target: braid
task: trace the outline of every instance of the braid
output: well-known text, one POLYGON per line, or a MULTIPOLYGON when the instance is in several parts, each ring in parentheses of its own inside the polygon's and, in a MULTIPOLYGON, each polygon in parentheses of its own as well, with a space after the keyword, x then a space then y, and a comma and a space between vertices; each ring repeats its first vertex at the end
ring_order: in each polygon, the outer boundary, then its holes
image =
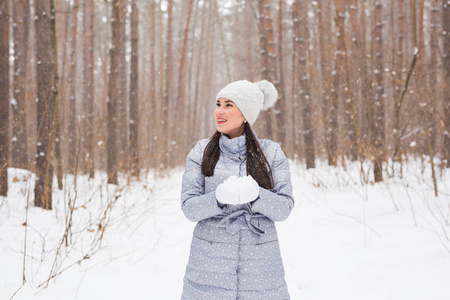
POLYGON ((220 141, 221 133, 218 131, 216 131, 205 148, 201 166, 201 172, 204 176, 208 177, 214 175, 214 170, 218 160, 219 160, 220 154, 219 139, 220 141))
POLYGON ((253 132, 249 124, 245 123, 244 131, 246 138, 246 155, 247 163, 246 161, 247 174, 252 176, 258 183, 262 187, 266 189, 272 189, 274 186, 273 178, 271 168, 264 154, 262 149, 253 132))

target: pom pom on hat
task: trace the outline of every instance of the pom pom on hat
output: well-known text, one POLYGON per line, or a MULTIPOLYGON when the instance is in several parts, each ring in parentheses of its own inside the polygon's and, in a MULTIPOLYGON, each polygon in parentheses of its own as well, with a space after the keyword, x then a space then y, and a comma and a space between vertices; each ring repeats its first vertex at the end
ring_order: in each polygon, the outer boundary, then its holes
POLYGON ((252 125, 256 120, 259 114, 260 110, 267 110, 275 104, 278 98, 278 94, 274 85, 270 82, 266 80, 262 80, 255 83, 245 80, 239 80, 229 84, 220 90, 216 97, 216 101, 220 98, 225 98, 233 101, 240 110, 249 124, 252 125))
POLYGON ((262 80, 257 82, 256 83, 261 91, 263 92, 264 96, 264 101, 263 106, 260 110, 266 110, 272 107, 276 102, 278 98, 278 93, 274 85, 270 82, 266 80, 262 80))

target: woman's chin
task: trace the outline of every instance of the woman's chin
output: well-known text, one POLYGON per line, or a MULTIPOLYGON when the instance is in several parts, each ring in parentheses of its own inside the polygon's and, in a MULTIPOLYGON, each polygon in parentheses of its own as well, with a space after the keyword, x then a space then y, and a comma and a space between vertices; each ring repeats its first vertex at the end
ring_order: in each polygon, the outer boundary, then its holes
POLYGON ((224 127, 226 126, 219 124, 218 124, 216 126, 217 131, 218 131, 225 134, 229 131, 224 127))

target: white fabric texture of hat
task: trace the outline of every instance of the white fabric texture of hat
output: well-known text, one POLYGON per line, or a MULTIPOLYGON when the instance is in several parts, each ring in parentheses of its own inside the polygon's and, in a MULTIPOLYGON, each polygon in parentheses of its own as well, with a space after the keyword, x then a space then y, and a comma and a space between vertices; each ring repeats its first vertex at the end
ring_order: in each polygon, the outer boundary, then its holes
POLYGON ((216 100, 220 98, 225 98, 231 100, 239 108, 246 120, 251 125, 253 125, 259 114, 260 110, 266 110, 274 105, 278 98, 278 93, 274 85, 270 82, 266 80, 262 80, 254 83, 246 80, 240 80, 231 83, 222 88, 217 95, 216 100))

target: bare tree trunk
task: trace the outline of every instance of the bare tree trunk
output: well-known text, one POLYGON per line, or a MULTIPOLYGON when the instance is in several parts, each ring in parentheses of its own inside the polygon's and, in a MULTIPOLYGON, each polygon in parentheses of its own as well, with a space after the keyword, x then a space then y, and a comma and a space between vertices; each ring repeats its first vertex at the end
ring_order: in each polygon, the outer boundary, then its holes
MULTIPOLYGON (((425 116, 424 115, 426 135, 428 142, 428 152, 432 159, 439 151, 435 151, 437 142, 437 126, 436 122, 437 110, 437 103, 439 90, 438 83, 438 72, 435 71, 427 72, 427 69, 432 70, 438 70, 438 59, 440 55, 438 36, 439 12, 438 4, 432 1, 431 6, 431 11, 430 46, 430 56, 429 67, 421 64, 419 64, 420 72, 425 78, 429 76, 429 88, 427 88, 427 95, 426 100, 427 104, 423 112, 425 116)), ((424 52, 425 57, 425 50, 423 28, 423 20, 424 6, 423 1, 419 1, 419 38, 418 40, 419 44, 417 48, 424 52)), ((434 174, 434 162, 431 162, 433 167, 432 171, 434 174)), ((437 195, 437 187, 436 189, 436 197, 437 195)))
MULTIPOLYGON (((209 3, 205 3, 202 7, 201 18, 201 26, 200 39, 198 43, 197 42, 199 48, 197 51, 196 68, 196 72, 195 78, 196 78, 194 99, 196 100, 195 107, 193 114, 193 120, 199 120, 200 125, 196 128, 201 127, 203 103, 200 99, 202 99, 203 92, 204 90, 201 85, 203 76, 202 78, 203 73, 201 71, 204 67, 205 56, 204 53, 205 41, 205 37, 207 29, 207 15, 209 7, 209 3)), ((196 132, 196 135, 194 132, 194 136, 197 140, 203 138, 200 132, 196 132)))
MULTIPOLYGON (((195 90, 195 82, 197 81, 197 77, 195 76, 196 70, 196 63, 197 53, 203 50, 197 46, 196 39, 197 39, 196 30, 199 26, 201 20, 200 15, 201 10, 198 4, 199 4, 197 0, 194 5, 193 17, 192 18, 193 22, 191 26, 190 35, 188 39, 190 39, 189 48, 188 53, 189 51, 191 60, 188 60, 188 78, 186 82, 188 89, 186 93, 186 99, 188 107, 187 112, 189 116, 194 116, 195 107, 197 100, 194 96, 195 90)), ((198 123, 194 122, 189 122, 187 128, 187 133, 186 137, 187 139, 185 148, 180 152, 179 164, 183 165, 185 162, 185 158, 189 151, 195 144, 199 140, 195 138, 195 133, 198 131, 196 127, 198 123)))
MULTIPOLYGON (((264 0, 257 0, 258 4, 258 12, 257 19, 258 17, 259 40, 259 50, 261 65, 261 70, 260 70, 262 78, 271 81, 270 75, 271 75, 269 66, 269 62, 267 44, 267 35, 265 27, 265 20, 264 22, 265 17, 264 0)), ((250 7, 252 7, 251 5, 250 3, 250 7)))
POLYGON ((375 13, 374 18, 375 18, 374 41, 374 66, 375 88, 375 99, 371 106, 373 109, 373 117, 372 140, 374 147, 373 161, 374 165, 374 178, 375 182, 379 182, 383 180, 382 170, 384 158, 385 127, 384 106, 384 99, 383 74, 384 70, 383 63, 383 39, 382 35, 383 23, 382 17, 383 9, 383 3, 379 1, 375 1, 375 13))
POLYGON ((155 11, 156 1, 151 1, 150 6, 149 31, 150 47, 149 51, 150 59, 149 89, 150 91, 148 103, 149 108, 147 111, 149 115, 154 117, 147 121, 148 134, 147 137, 147 142, 145 146, 146 152, 150 154, 150 160, 148 165, 152 168, 156 168, 157 164, 157 152, 158 154, 157 140, 154 139, 158 137, 160 126, 159 121, 161 116, 158 109, 161 105, 160 101, 155 99, 162 99, 157 95, 156 76, 156 30, 155 32, 156 24, 156 18, 155 11))
MULTIPOLYGON (((100 90, 100 99, 102 99, 99 114, 100 120, 96 125, 97 129, 95 135, 99 140, 98 145, 101 147, 97 147, 99 162, 97 165, 104 166, 104 169, 108 170, 108 142, 109 130, 108 126, 109 114, 108 110, 109 94, 109 78, 111 75, 109 71, 111 58, 109 55, 112 41, 112 29, 111 31, 112 24, 109 22, 105 22, 102 26, 96 27, 102 30, 98 30, 99 49, 99 53, 102 66, 100 68, 101 78, 100 76, 96 77, 104 84, 100 90), (97 133, 101 128, 102 135, 97 133)), ((100 9, 106 12, 105 14, 112 17, 112 5, 108 2, 102 2, 100 9)))
POLYGON ((439 69, 439 63, 438 59, 440 56, 439 42, 439 38, 441 33, 441 29, 439 25, 441 24, 440 19, 440 15, 439 4, 433 1, 431 4, 430 31, 430 53, 429 70, 434 70, 428 73, 429 79, 429 85, 431 97, 433 102, 436 103, 439 97, 438 78, 438 72, 434 71, 439 69))
POLYGON ((277 115, 277 125, 278 131, 277 136, 281 146, 287 148, 293 137, 293 133, 292 112, 289 108, 288 101, 290 100, 286 99, 285 90, 284 68, 283 49, 283 0, 279 0, 278 3, 279 10, 278 11, 278 56, 277 54, 278 62, 278 76, 279 80, 275 83, 278 91, 279 98, 274 109, 280 111, 277 115))
POLYGON ((369 110, 371 98, 373 93, 372 90, 371 76, 369 75, 370 61, 367 56, 367 45, 368 45, 366 33, 367 25, 366 6, 364 0, 361 4, 361 13, 360 24, 358 23, 354 24, 353 27, 360 26, 361 34, 358 67, 360 76, 362 100, 361 105, 361 111, 360 116, 363 121, 361 125, 361 139, 364 144, 362 156, 365 158, 370 157, 371 149, 371 133, 372 119, 369 110))
POLYGON ((217 0, 214 0, 215 14, 217 21, 219 29, 220 38, 224 56, 224 61, 226 68, 226 72, 228 81, 231 82, 232 78, 230 68, 230 60, 228 56, 228 51, 227 53, 225 38, 223 30, 223 23, 218 7, 217 0))
MULTIPOLYGON (((418 92, 419 100, 419 116, 423 119, 425 140, 424 151, 429 157, 431 166, 431 172, 434 188, 435 196, 438 197, 438 189, 435 168, 435 164, 434 160, 435 152, 433 148, 435 128, 434 123, 432 119, 434 114, 435 100, 433 92, 425 94, 423 90, 422 82, 418 82, 416 77, 416 85, 418 92)), ((414 58, 413 63, 406 82, 408 83, 412 73, 412 69, 414 68, 417 56, 420 50, 418 49, 423 49, 423 45, 419 43, 423 42, 420 32, 417 32, 416 28, 417 24, 416 1, 412 0, 410 2, 412 12, 413 34, 414 58)), ((419 64, 418 71, 419 74, 424 74, 424 70, 419 64)), ((437 17, 432 15, 430 22, 437 21, 437 17)), ((436 62, 432 60, 430 67, 435 67, 436 62)), ((423 29, 423 24, 419 23, 419 31, 423 29)), ((422 23, 423 18, 419 16, 419 19, 422 23)), ((430 37, 430 42, 433 42, 433 37, 430 37)), ((431 51, 432 55, 437 53, 431 51)), ((422 8, 419 10, 423 13, 422 8)), ((431 31, 431 36, 434 34, 431 31)), ((423 81, 425 84, 426 80, 423 81)), ((434 90, 436 87, 433 87, 434 90)))
MULTIPOLYGON (((423 49, 425 45, 424 34, 424 19, 425 11, 424 6, 425 1, 419 1, 419 25, 418 42, 420 46, 420 49, 423 49)), ((433 2, 438 2, 436 1, 435 1, 433 2)))
POLYGON ((9 73, 9 41, 10 37, 9 32, 10 27, 9 20, 9 8, 8 1, 1 1, 0 4, 0 196, 7 196, 8 190, 8 165, 9 137, 9 103, 10 105, 9 96, 9 73))
MULTIPOLYGON (((186 69, 188 49, 188 34, 194 0, 189 0, 186 14, 187 14, 186 24, 184 29, 182 46, 181 48, 180 63, 179 67, 177 84, 178 88, 177 91, 177 95, 174 100, 175 106, 175 121, 184 123, 188 121, 186 114, 188 107, 187 103, 186 90, 186 69)), ((180 150, 187 148, 187 138, 186 134, 179 134, 178 137, 178 141, 175 147, 176 157, 182 157, 180 150)))
MULTIPOLYGON (((424 125, 428 128, 431 147, 434 149, 437 141, 437 125, 435 121, 435 117, 437 114, 436 107, 439 97, 438 74, 440 51, 439 47, 440 23, 440 12, 438 3, 432 2, 431 4, 430 45, 431 49, 430 54, 429 67, 421 68, 421 74, 423 74, 429 70, 433 70, 428 72, 429 80, 429 92, 426 94, 430 95, 428 103, 424 113, 428 114, 425 118, 429 121, 424 125)), ((419 29, 419 31, 419 43, 424 41, 419 29)), ((423 49, 423 44, 419 44, 420 49, 423 49)), ((420 3, 421 11, 423 7, 423 3, 420 3)), ((423 22, 423 17, 418 18, 423 22)))
POLYGON ((27 128, 27 116, 26 112, 27 102, 27 71, 29 67, 28 58, 28 49, 30 9, 30 5, 27 0, 14 1, 13 10, 13 15, 15 26, 13 26, 14 51, 15 57, 14 61, 13 90, 13 98, 11 102, 12 106, 12 136, 11 140, 12 146, 11 161, 11 165, 15 167, 29 169, 28 155, 27 128))
POLYGON ((55 51, 51 47, 55 45, 52 40, 54 36, 51 21, 51 0, 35 1, 35 26, 36 32, 37 52, 36 56, 37 60, 37 136, 36 171, 35 196, 34 205, 46 209, 52 209, 52 190, 53 168, 51 164, 52 156, 52 146, 54 137, 53 128, 54 123, 55 97, 56 84, 55 80, 56 62, 55 51))
POLYGON ((172 99, 172 95, 171 91, 172 85, 172 71, 173 47, 172 30, 173 10, 174 0, 168 0, 167 13, 168 14, 167 19, 166 43, 165 56, 164 72, 165 74, 164 78, 165 82, 164 89, 164 99, 162 120, 163 126, 163 131, 168 133, 167 134, 166 148, 163 150, 165 154, 164 164, 166 168, 171 162, 172 142, 175 133, 170 121, 169 118, 171 110, 170 102, 172 99))
MULTIPOLYGON (((72 20, 71 15, 72 7, 74 2, 68 1, 58 9, 64 12, 64 20, 60 20, 62 26, 63 23, 63 30, 61 30, 62 42, 59 43, 64 46, 60 46, 62 50, 59 64, 61 69, 60 78, 59 90, 58 95, 58 102, 60 106, 61 110, 61 116, 60 116, 63 129, 63 135, 61 143, 64 145, 68 145, 67 136, 68 138, 66 125, 67 121, 67 113, 69 110, 68 106, 70 99, 67 101, 68 97, 69 79, 68 75, 68 71, 70 67, 70 47, 71 35, 70 28, 72 20)), ((63 147, 67 150, 63 153, 66 157, 64 160, 65 162, 66 172, 67 172, 67 153, 68 147, 63 147)))
POLYGON ((159 27, 158 25, 159 33, 159 69, 159 98, 161 103, 158 107, 157 134, 157 149, 156 153, 157 157, 155 157, 158 168, 161 168, 167 160, 167 156, 168 144, 167 140, 163 138, 164 135, 169 133, 166 125, 168 113, 168 105, 166 97, 166 82, 164 65, 165 63, 165 57, 167 54, 164 47, 164 28, 162 4, 162 0, 160 0, 158 7, 158 19, 159 27))
MULTIPOLYGON (((60 108, 60 104, 58 100, 59 84, 60 79, 58 73, 58 46, 56 38, 56 11, 55 0, 51 0, 50 9, 51 15, 50 19, 51 27, 51 43, 52 54, 54 58, 54 70, 53 74, 54 78, 53 95, 53 121, 52 128, 55 128, 52 131, 52 137, 51 142, 53 139, 55 148, 54 153, 56 161, 56 171, 58 187, 59 191, 63 189, 63 182, 61 150, 61 127, 60 108)), ((51 144, 50 148, 53 146, 51 144)))
POLYGON ((216 36, 215 29, 215 25, 216 21, 214 15, 215 8, 213 4, 209 5, 208 22, 207 48, 206 52, 207 54, 206 56, 207 58, 205 66, 205 83, 207 83, 207 87, 203 98, 202 116, 201 117, 204 130, 203 136, 209 135, 212 130, 211 126, 207 126, 212 123, 206 121, 206 119, 211 116, 208 107, 210 99, 214 99, 215 95, 217 92, 214 87, 215 87, 216 81, 214 76, 210 76, 209 74, 214 74, 215 52, 215 47, 216 43, 215 36, 216 36))
MULTIPOLYGON (((277 55, 275 45, 274 31, 272 21, 271 4, 270 0, 264 0, 264 25, 267 36, 268 65, 270 73, 270 81, 274 82, 275 85, 278 89, 278 82, 276 70, 277 59, 277 55)), ((277 101, 274 106, 268 110, 266 116, 268 124, 270 124, 268 137, 277 141, 280 141, 279 136, 279 130, 280 130, 278 126, 282 127, 283 120, 283 116, 279 113, 282 109, 282 103, 279 101, 277 101)))
POLYGON ((305 8, 305 4, 300 0, 295 0, 293 4, 293 17, 295 37, 295 50, 297 59, 296 64, 297 68, 296 72, 298 80, 298 90, 295 95, 297 98, 302 111, 304 144, 306 157, 306 164, 307 168, 315 168, 315 151, 313 130, 312 123, 312 111, 311 98, 309 88, 308 62, 308 45, 309 35, 307 27, 307 11, 305 8))
POLYGON ((444 75, 443 79, 444 85, 444 128, 444 143, 443 152, 446 163, 447 168, 450 168, 450 5, 444 0, 442 5, 442 9, 443 39, 443 61, 444 75))
MULTIPOLYGON (((298 99, 298 95, 296 94, 298 89, 298 83, 296 71, 297 69, 296 61, 297 61, 297 52, 292 50, 292 57, 291 59, 292 63, 290 64, 291 68, 291 83, 292 81, 290 92, 292 96, 292 100, 293 104, 292 106, 293 114, 293 124, 296 124, 293 134, 294 135, 293 142, 293 147, 292 152, 298 152, 296 155, 299 156, 300 151, 297 150, 301 149, 305 149, 302 146, 302 141, 300 136, 301 134, 301 127, 297 125, 301 123, 301 118, 297 112, 296 112, 299 108, 300 102, 298 99)), ((293 49, 295 50, 295 37, 293 37, 293 49)), ((300 156, 301 157, 304 155, 300 156)))
POLYGON ((112 37, 110 52, 110 65, 108 89, 108 100, 107 104, 108 108, 107 125, 108 136, 107 143, 107 163, 108 183, 113 184, 118 184, 117 148, 116 138, 117 118, 117 107, 119 99, 119 73, 121 52, 120 45, 121 33, 120 26, 121 26, 120 22, 123 12, 120 4, 121 0, 114 0, 112 3, 112 17, 111 21, 112 37))
MULTIPOLYGON (((255 57, 255 49, 257 49, 257 46, 254 46, 251 42, 245 50, 245 55, 243 60, 247 66, 248 66, 244 72, 244 78, 248 78, 252 81, 255 76, 256 78, 255 73, 259 72, 258 58, 255 57)), ((248 28, 250 28, 254 24, 248 15, 252 12, 254 13, 253 7, 250 1, 245 1, 241 4, 244 6, 243 11, 247 12, 247 14, 239 14, 243 16, 243 23, 242 27, 245 27, 239 32, 247 32, 248 28)), ((247 40, 247 36, 243 36, 243 40, 247 40)), ((255 34, 260 30, 257 25, 257 30, 255 34)), ((260 24, 260 22, 257 23, 260 24)))
POLYGON ((345 2, 341 0, 334 0, 336 12, 335 23, 339 33, 337 36, 338 41, 337 44, 338 45, 337 52, 340 57, 339 61, 343 65, 338 69, 342 70, 343 79, 340 85, 343 90, 344 101, 343 105, 345 129, 346 133, 344 138, 350 154, 352 161, 356 161, 360 155, 360 144, 358 127, 356 122, 355 103, 354 105, 355 100, 350 79, 350 69, 348 59, 349 54, 346 47, 345 22, 345 17, 346 11, 345 6, 345 2))
POLYGON ((130 89, 129 93, 130 101, 130 121, 129 128, 130 152, 131 156, 130 160, 131 164, 130 169, 135 176, 138 176, 140 171, 139 158, 138 149, 139 151, 139 113, 140 109, 139 100, 139 77, 138 73, 139 69, 138 44, 139 46, 139 13, 136 0, 133 0, 131 6, 131 60, 130 83, 130 89))
MULTIPOLYGON (((258 0, 259 24, 260 44, 261 66, 261 78, 274 82, 276 81, 276 71, 275 73, 276 65, 276 58, 274 37, 270 5, 270 0, 258 0)), ((271 108, 267 111, 261 113, 261 118, 265 120, 266 130, 268 139, 277 139, 277 127, 276 129, 277 122, 274 108, 271 108)))
POLYGON ((358 136, 357 140, 358 144, 358 153, 360 160, 364 160, 366 156, 367 146, 368 125, 367 122, 367 92, 368 88, 367 71, 365 47, 365 32, 366 28, 365 23, 365 10, 362 5, 359 5, 359 1, 355 0, 350 0, 348 3, 350 10, 351 40, 351 60, 356 71, 351 78, 354 88, 353 100, 360 99, 360 101, 354 101, 354 110, 361 112, 357 114, 354 112, 354 118, 357 118, 358 130, 358 136), (361 13, 361 17, 359 17, 360 11, 361 13))
POLYGON ((317 17, 318 15, 318 27, 320 54, 321 73, 322 83, 322 117, 324 121, 325 133, 325 145, 327 152, 329 165, 336 165, 337 161, 337 133, 338 129, 337 114, 337 100, 331 91, 334 90, 332 78, 332 66, 330 62, 331 53, 330 48, 330 38, 329 34, 331 31, 331 16, 327 13, 330 9, 328 5, 324 5, 324 0, 320 0, 318 3, 317 17))
POLYGON ((69 51, 69 66, 68 75, 69 93, 68 138, 69 147, 68 148, 68 157, 67 172, 76 176, 78 170, 79 146, 78 136, 80 135, 80 129, 77 125, 77 107, 76 90, 77 82, 76 78, 77 60, 77 38, 78 18, 79 0, 74 0, 70 17, 70 38, 68 43, 69 51))
POLYGON ((128 68, 128 64, 126 60, 127 34, 126 30, 128 5, 127 2, 122 0, 119 5, 121 11, 120 28, 120 52, 119 75, 119 91, 118 89, 119 96, 117 104, 117 108, 118 136, 117 142, 118 148, 118 161, 117 161, 119 170, 124 171, 128 169, 130 158, 128 151, 128 130, 129 126, 128 119, 128 92, 127 92, 129 72, 128 68))
POLYGON ((93 132, 95 91, 94 88, 95 81, 94 74, 94 67, 95 63, 94 58, 94 31, 95 13, 94 0, 85 0, 83 13, 84 27, 83 60, 83 70, 85 82, 83 90, 83 113, 84 117, 82 121, 83 126, 82 130, 84 138, 83 149, 83 169, 85 173, 89 173, 90 178, 94 178, 94 155, 93 140, 94 136, 93 132))
POLYGON ((392 74, 393 82, 394 113, 394 124, 395 146, 393 160, 401 163, 403 151, 401 143, 401 137, 402 135, 400 121, 400 111, 401 107, 400 100, 402 92, 403 77, 405 65, 404 64, 405 20, 406 18, 405 13, 404 0, 400 0, 394 3, 397 5, 395 10, 398 15, 396 16, 391 16, 393 23, 398 23, 398 31, 392 31, 392 35, 393 41, 398 41, 393 46, 392 52, 393 54, 393 69, 394 73, 392 74))

